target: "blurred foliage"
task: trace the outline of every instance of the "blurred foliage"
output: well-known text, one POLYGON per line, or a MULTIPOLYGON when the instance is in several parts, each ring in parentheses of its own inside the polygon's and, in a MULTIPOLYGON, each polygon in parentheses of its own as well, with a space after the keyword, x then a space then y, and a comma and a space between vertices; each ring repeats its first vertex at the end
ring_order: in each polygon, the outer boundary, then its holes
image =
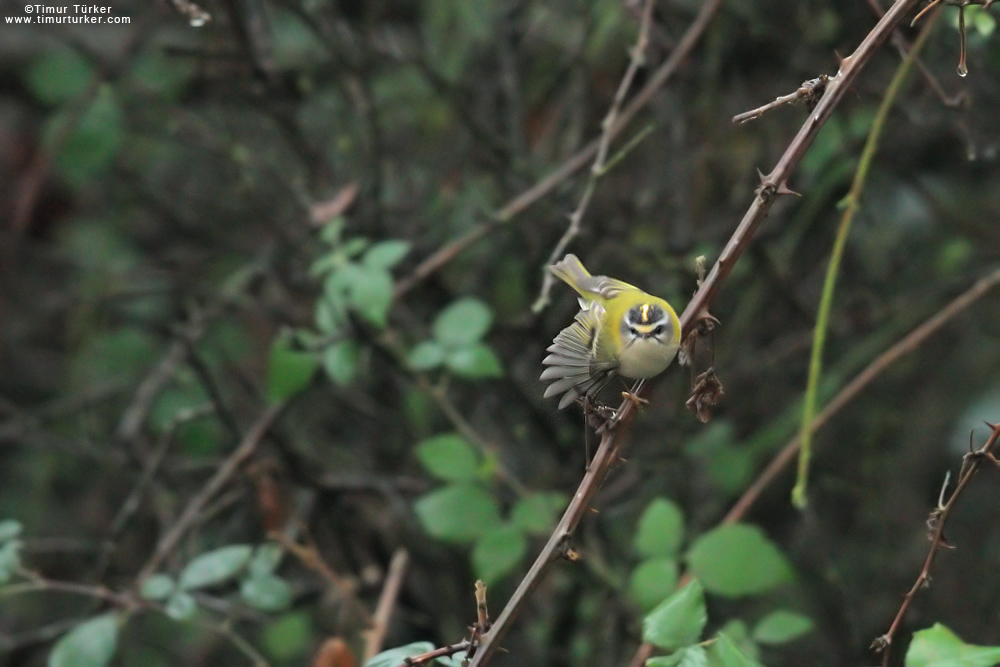
MULTIPOLYGON (((364 639, 394 554, 405 548, 410 558, 379 655, 367 664, 385 666, 463 638, 475 617, 473 582, 486 580, 494 618, 554 527, 587 467, 583 418, 576 406, 558 412, 537 379, 544 350, 577 309, 574 295, 559 285, 546 312, 531 314, 545 264, 588 177, 583 170, 507 221, 496 213, 597 136, 637 36, 638 4, 625 0, 263 0, 205 5, 213 20, 197 29, 168 4, 123 0, 112 7, 124 26, 0 26, 0 665, 308 664, 326 639, 339 638, 364 665, 364 639), (137 579, 153 549, 269 406, 284 406, 276 423, 151 577, 137 579), (443 244, 485 226, 486 232, 402 295, 396 290, 443 244), (89 587, 83 595, 46 590, 44 581, 89 587)), ((823 129, 789 185, 804 196, 779 200, 715 300, 714 367, 726 389, 714 421, 704 426, 685 410, 688 374, 674 367, 658 382, 629 439, 626 463, 615 466, 573 539, 582 562, 555 565, 505 639, 497 664, 625 666, 644 639, 658 647, 651 665, 852 665, 872 662, 869 643, 885 631, 926 556, 925 520, 945 475, 1000 417, 1000 294, 990 294, 889 370, 817 433, 810 507, 800 514, 788 505, 789 473, 769 487, 742 524, 718 526, 733 502, 796 431, 818 299, 839 210, 880 98, 900 59, 886 44, 823 129)), ((717 258, 759 184, 806 117, 803 108, 784 107, 740 127, 729 120, 834 69, 876 23, 867 2, 725 2, 689 59, 611 146, 636 145, 601 178, 572 250, 596 271, 635 283, 683 308, 696 286, 695 257, 717 258)), ((967 7, 969 76, 958 77, 958 12, 952 7, 923 54, 927 72, 959 104, 945 105, 923 74, 913 76, 886 132, 848 244, 833 309, 819 403, 999 261, 1000 51, 993 13, 967 7)), ((994 664, 1000 633, 995 618, 999 485, 984 473, 955 508, 933 582, 914 602, 893 652, 894 665, 994 664)), ((676 46, 701 3, 657 2, 640 87, 676 46)))

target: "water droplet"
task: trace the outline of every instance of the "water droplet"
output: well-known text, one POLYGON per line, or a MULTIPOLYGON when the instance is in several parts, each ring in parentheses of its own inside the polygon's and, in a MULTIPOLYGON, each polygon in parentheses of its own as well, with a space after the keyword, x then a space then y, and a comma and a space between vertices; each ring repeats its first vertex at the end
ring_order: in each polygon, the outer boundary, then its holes
POLYGON ((961 77, 966 77, 968 73, 968 70, 964 63, 958 66, 957 70, 957 74, 961 77))

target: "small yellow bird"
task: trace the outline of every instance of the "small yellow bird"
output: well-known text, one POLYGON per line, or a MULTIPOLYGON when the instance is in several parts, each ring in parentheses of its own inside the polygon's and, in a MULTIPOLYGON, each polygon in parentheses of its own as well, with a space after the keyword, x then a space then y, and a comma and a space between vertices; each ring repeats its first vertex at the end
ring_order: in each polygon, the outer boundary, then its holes
POLYGON ((574 254, 568 254, 564 259, 550 267, 551 272, 572 287, 582 296, 579 300, 581 309, 572 324, 561 331, 547 350, 550 354, 542 362, 547 368, 539 378, 543 380, 555 380, 546 388, 545 397, 563 394, 558 406, 561 410, 582 396, 598 391, 615 374, 639 380, 651 378, 666 370, 679 349, 681 326, 674 309, 663 299, 650 295, 630 284, 605 276, 592 276, 574 254))

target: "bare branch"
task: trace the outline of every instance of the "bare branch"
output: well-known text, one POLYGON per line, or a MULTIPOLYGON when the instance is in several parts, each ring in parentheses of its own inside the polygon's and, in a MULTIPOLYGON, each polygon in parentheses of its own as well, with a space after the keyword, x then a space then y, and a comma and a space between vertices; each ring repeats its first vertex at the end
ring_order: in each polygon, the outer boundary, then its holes
POLYGON ((943 533, 948 518, 958 499, 978 470, 982 462, 993 455, 991 450, 1000 438, 1000 424, 988 424, 992 430, 991 435, 980 449, 966 454, 963 464, 964 470, 954 491, 944 506, 935 508, 931 515, 933 520, 928 526, 933 526, 930 548, 922 569, 913 585, 906 595, 892 623, 886 633, 877 638, 872 644, 872 648, 882 652, 882 666, 888 667, 890 658, 892 643, 910 605, 917 592, 928 585, 932 566, 939 550, 947 545, 943 533))
POLYGON ((614 128, 624 99, 640 66, 644 63, 654 4, 653 0, 646 0, 642 12, 637 40, 631 52, 631 59, 614 97, 608 112, 602 123, 602 134, 599 140, 596 156, 587 182, 577 207, 570 216, 570 224, 554 248, 548 259, 542 267, 543 281, 538 298, 532 307, 532 312, 539 313, 549 302, 549 294, 555 282, 555 276, 547 269, 564 254, 570 242, 579 235, 582 219, 589 205, 596 187, 597 180, 603 175, 614 128))
POLYGON ((380 651, 392 613, 395 607, 409 561, 408 552, 400 547, 394 554, 391 560, 372 622, 372 627, 367 633, 364 659, 365 663, 380 651))
POLYGON ((283 401, 269 406, 250 429, 240 444, 221 465, 197 495, 191 499, 171 529, 161 537, 153 554, 140 572, 136 580, 141 581, 156 571, 163 561, 173 550, 207 505, 230 480, 244 463, 256 452, 257 448, 285 406, 283 401))

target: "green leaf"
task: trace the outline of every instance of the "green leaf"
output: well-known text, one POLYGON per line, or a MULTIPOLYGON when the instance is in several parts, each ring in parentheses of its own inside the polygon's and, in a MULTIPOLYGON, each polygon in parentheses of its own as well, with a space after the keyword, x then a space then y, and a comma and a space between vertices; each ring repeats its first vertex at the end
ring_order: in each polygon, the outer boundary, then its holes
POLYGON ((668 656, 657 657, 651 659, 646 662, 646 667, 706 667, 708 658, 704 648, 698 645, 687 647, 668 656))
POLYGON ((676 588, 678 581, 678 565, 675 559, 669 558, 654 558, 641 562, 632 572, 629 584, 629 595, 645 613, 654 608, 670 595, 676 588))
POLYGON ((263 611, 270 612, 284 611, 290 606, 292 599, 292 593, 289 584, 283 579, 271 574, 262 575, 248 578, 242 581, 240 590, 241 596, 248 604, 263 611))
POLYGON ((665 498, 656 498, 647 507, 640 519, 635 540, 635 547, 637 552, 644 557, 675 557, 684 537, 684 519, 682 511, 675 503, 665 498))
POLYGON ((408 364, 413 370, 422 371, 426 371, 439 367, 445 359, 445 350, 441 345, 434 341, 429 341, 420 342, 408 355, 408 364))
POLYGON ((262 634, 262 641, 269 654, 279 661, 290 662, 297 664, 306 664, 304 657, 314 639, 311 619, 307 612, 293 612, 282 616, 266 626, 262 634))
POLYGON ((425 469, 438 479, 449 481, 472 481, 477 478, 479 459, 478 455, 468 443, 458 434, 446 434, 427 439, 419 444, 416 449, 416 455, 425 469))
POLYGON ((349 285, 349 297, 352 309, 377 327, 384 327, 387 323, 388 310, 391 306, 393 297, 393 284, 392 277, 386 270, 368 267, 361 267, 355 273, 354 278, 349 285))
POLYGON ((643 619, 643 640, 671 652, 698 642, 707 620, 707 614, 704 597, 704 590, 698 579, 692 579, 689 583, 666 599, 643 619))
POLYGON ((753 638, 758 642, 764 644, 783 644, 794 640, 812 630, 814 625, 810 618, 792 611, 784 610, 779 610, 770 614, 757 623, 753 631, 753 638))
POLYGON ((258 546, 255 550, 252 558, 248 566, 248 571, 251 577, 257 577, 272 574, 278 566, 284 554, 284 549, 278 542, 268 542, 258 546))
POLYGON ((25 81, 29 90, 41 102, 54 106, 78 97, 85 91, 94 76, 93 69, 76 51, 61 45, 47 50, 30 64, 25 74, 25 81))
POLYGON ((168 599, 164 607, 164 613, 170 618, 177 621, 187 620, 193 616, 197 608, 197 604, 193 596, 186 592, 182 591, 176 591, 168 599))
POLYGON ((425 529, 430 535, 443 540, 460 543, 473 541, 500 525, 500 514, 496 500, 481 486, 469 483, 461 483, 447 486, 427 494, 416 500, 414 507, 417 515, 425 529))
POLYGON ((480 343, 465 347, 455 349, 449 353, 445 361, 446 366, 458 376, 471 379, 490 378, 501 377, 504 373, 502 365, 492 350, 485 344, 480 343))
POLYGON ((130 80, 139 87, 175 102, 182 93, 187 83, 196 73, 196 66, 193 60, 168 56, 162 46, 156 45, 140 54, 132 61, 129 76, 130 80))
POLYGON ((346 225, 346 219, 342 216, 335 216, 323 225, 319 231, 319 236, 322 241, 335 248, 341 245, 341 240, 344 229, 346 225))
POLYGON ((436 658, 432 664, 441 667, 465 667, 464 662, 466 655, 466 651, 460 651, 460 652, 451 656, 436 658))
POLYGON ((522 560, 527 552, 528 543, 524 533, 520 528, 512 525, 506 525, 485 535, 477 541, 472 553, 472 562, 476 575, 488 585, 492 585, 514 570, 522 560))
POLYGON ((777 587, 793 579, 793 572, 785 557, 758 527, 744 524, 734 524, 719 527, 705 534, 696 541, 687 554, 688 563, 692 571, 703 583, 706 590, 716 594, 731 597, 759 594, 777 587))
MULTIPOLYGON (((80 188, 107 170, 114 160, 125 139, 126 133, 123 114, 113 89, 109 84, 102 84, 90 105, 80 118, 69 137, 63 144, 55 160, 55 164, 61 176, 73 187, 80 188)), ((64 108, 48 119, 42 132, 43 142, 48 149, 56 148, 56 141, 66 124, 72 121, 71 110, 64 108)))
POLYGON ((152 575, 143 581, 140 590, 141 597, 147 600, 159 601, 167 599, 176 589, 176 584, 173 578, 169 575, 161 573, 152 575))
POLYGON ((555 523, 560 512, 566 507, 567 501, 565 494, 554 492, 547 493, 531 493, 518 500, 512 509, 510 519, 512 524, 521 528, 529 534, 538 535, 547 535, 555 523))
POLYGON ((989 12, 980 10, 975 14, 973 22, 978 33, 984 37, 988 37, 995 31, 996 25, 996 20, 989 12))
POLYGON ((14 519, 8 519, 0 521, 0 544, 7 541, 20 536, 23 531, 23 527, 21 523, 14 519))
POLYGON ((745 655, 735 643, 728 637, 724 634, 720 633, 709 648, 708 653, 709 664, 713 667, 761 667, 757 661, 745 655))
POLYGON ((314 354, 295 350, 290 347, 290 341, 280 336, 272 346, 270 355, 268 373, 266 384, 268 398, 273 402, 277 402, 288 399, 300 392, 310 383, 317 367, 317 360, 314 354))
POLYGON ((239 544, 222 547, 202 554, 190 562, 182 571, 179 578, 179 589, 184 590, 194 590, 223 583, 233 578, 247 565, 253 551, 251 545, 239 544))
POLYGON ((14 573, 21 565, 20 552, 23 546, 23 541, 16 539, 8 539, 0 548, 0 584, 5 584, 10 581, 14 573))
POLYGON ((434 650, 434 645, 429 642, 416 642, 384 651, 374 656, 364 664, 364 667, 396 667, 404 662, 406 658, 417 656, 434 650))
POLYGON ((467 297, 455 301, 439 314, 434 323, 433 328, 434 336, 436 340, 447 347, 459 347, 466 346, 479 342, 491 326, 493 317, 491 309, 481 301, 475 298, 467 297))
POLYGON ((110 663, 116 651, 119 631, 119 618, 117 613, 109 613, 86 620, 66 634, 55 644, 48 658, 48 667, 102 667, 110 663))
POLYGON ((370 243, 367 238, 359 237, 355 237, 346 241, 341 248, 341 253, 348 258, 352 258, 358 255, 368 247, 370 243))
POLYGON ((749 628, 747 626, 746 622, 739 618, 734 618, 725 623, 718 631, 716 635, 724 635, 739 648, 742 653, 753 660, 759 661, 759 647, 751 637, 749 628))
POLYGON ((327 290, 317 299, 315 310, 315 319, 316 327, 321 333, 332 336, 345 328, 348 323, 347 306, 347 298, 339 287, 337 291, 327 290))
POLYGON ((905 667, 992 667, 1000 662, 1000 647, 971 645, 964 642, 948 628, 940 623, 937 623, 930 628, 918 631, 914 635, 907 652, 905 662, 905 667))
POLYGON ((366 266, 371 268, 389 270, 405 257, 409 252, 411 245, 408 241, 398 240, 386 240, 378 243, 372 246, 366 253, 362 261, 366 266))
POLYGON ((345 339, 329 345, 323 353, 323 365, 328 376, 338 385, 345 386, 353 382, 357 374, 360 352, 360 345, 352 339, 345 339))

